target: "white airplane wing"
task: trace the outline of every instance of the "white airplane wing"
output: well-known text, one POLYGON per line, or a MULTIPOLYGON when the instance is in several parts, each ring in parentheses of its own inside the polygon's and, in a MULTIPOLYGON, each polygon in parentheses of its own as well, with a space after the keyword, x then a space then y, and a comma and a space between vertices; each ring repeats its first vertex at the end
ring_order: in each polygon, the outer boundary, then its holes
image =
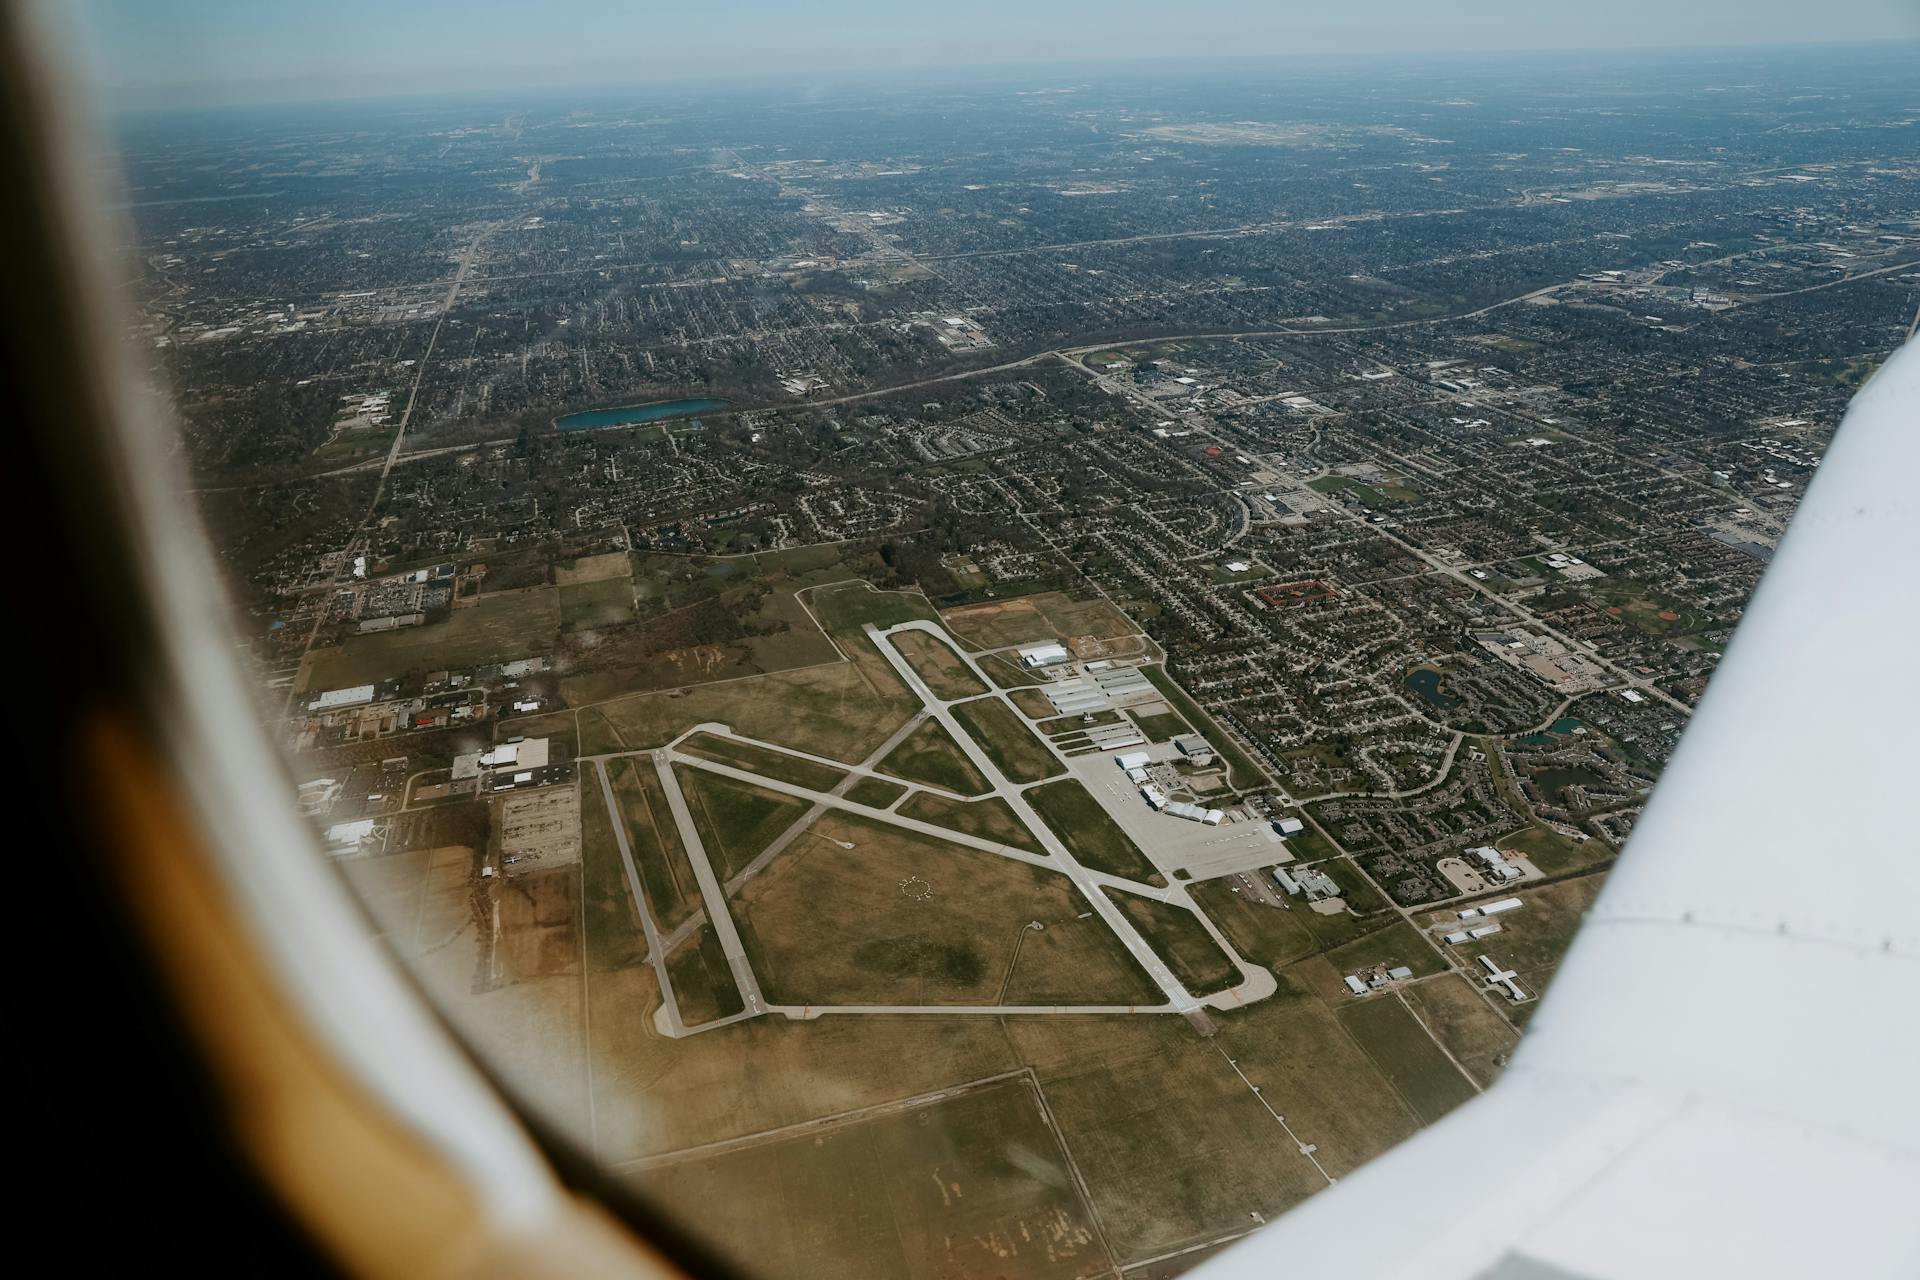
POLYGON ((1206 1280, 1280 1276, 1623 1280, 1629 1277, 1920 1277, 1920 409, 1920 342, 1909 342, 1857 396, 1664 778, 1503 1078, 1484 1095, 1193 1273, 1206 1280))

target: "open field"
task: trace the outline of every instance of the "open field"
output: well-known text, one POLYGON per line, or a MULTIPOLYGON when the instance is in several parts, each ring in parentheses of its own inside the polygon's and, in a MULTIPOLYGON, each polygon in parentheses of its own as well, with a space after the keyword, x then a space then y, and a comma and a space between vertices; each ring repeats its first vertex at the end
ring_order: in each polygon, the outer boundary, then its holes
POLYGON ((889 636, 886 642, 894 645, 937 697, 949 701, 987 693, 988 689, 949 646, 937 638, 924 632, 906 631, 889 636))
POLYGON ((581 751, 592 753, 659 747, 696 723, 725 723, 740 734, 854 763, 863 759, 918 709, 914 701, 890 670, 877 673, 858 663, 835 664, 665 693, 636 694, 580 710, 581 751))
POLYGON ((1079 781, 1068 778, 1029 789, 1024 797, 1081 864, 1100 871, 1162 887, 1166 881, 1079 781))
POLYGON ((967 758, 944 727, 936 720, 930 718, 913 731, 877 765, 881 771, 907 780, 941 788, 966 796, 980 795, 989 790, 989 783, 967 758))
POLYGON ((1405 997, 1430 1031, 1483 1087, 1490 1086, 1518 1042, 1518 1035, 1465 980, 1456 974, 1446 974, 1405 988, 1405 997))
POLYGON ((703 1236, 745 1271, 793 1278, 994 1276, 1012 1280, 1063 1280, 1109 1274, 1112 1267, 1030 1078, 999 1078, 926 1103, 889 1106, 771 1140, 644 1166, 629 1175, 635 1187, 682 1221, 699 1224, 703 1236))
MULTIPOLYGON (((625 823, 628 841, 655 925, 670 932, 703 904, 688 855, 651 759, 626 759, 607 762, 608 779, 625 823)), ((585 779, 589 789, 585 799, 588 809, 605 807, 596 776, 585 779)))
POLYGON ((1544 875, 1557 875, 1603 863, 1614 857, 1614 850, 1597 838, 1578 842, 1548 827, 1533 825, 1503 836, 1494 842, 1499 849, 1523 851, 1544 875))
POLYGON ((1169 711, 1158 714, 1142 714, 1136 711, 1129 711, 1129 716, 1149 741, 1156 743, 1166 742, 1189 731, 1189 727, 1184 719, 1175 712, 1169 711))
POLYGON ((690 1027, 740 1012, 744 1007, 730 967, 722 950, 717 933, 710 922, 705 922, 691 937, 668 956, 668 972, 682 1019, 690 1027))
POLYGON ((1076 639, 1104 641, 1134 634, 1136 627, 1106 600, 1075 601, 1056 591, 1018 598, 965 605, 944 611, 943 618, 950 632, 975 649, 991 649, 1058 639, 1070 643, 1076 639))
POLYGON ((1036 853, 1045 853, 1044 849, 1020 821, 1006 802, 995 795, 973 801, 962 801, 923 790, 895 811, 905 816, 932 823, 969 835, 1010 845, 1036 853))
POLYGON ((854 783, 845 794, 845 798, 854 803, 874 808, 885 808, 892 804, 909 789, 905 786, 869 775, 854 783))
POLYGON ((554 583, 561 588, 618 579, 624 581, 631 576, 631 559, 625 551, 615 551, 567 560, 556 561, 553 566, 554 583))
POLYGON ((631 586, 625 578, 606 578, 558 587, 562 626, 573 631, 618 626, 635 620, 631 586))
POLYGON ((808 812, 808 802, 683 764, 673 765, 700 838, 719 878, 724 881, 739 873, 781 833, 808 812))
MULTIPOLYGON (((646 953, 646 943, 606 806, 601 795, 597 775, 582 774, 582 832, 583 950, 590 973, 610 971, 642 960, 646 953)), ((640 848, 634 847, 636 862, 640 862, 640 848)))
POLYGON ((846 775, 842 772, 806 759, 771 750, 754 744, 700 732, 681 741, 675 749, 682 753, 706 759, 814 790, 826 791, 837 785, 846 775))
POLYGON ((560 608, 554 589, 541 587, 521 591, 484 595, 471 605, 455 609, 445 621, 350 638, 339 645, 311 651, 304 689, 320 690, 349 687, 415 672, 489 664, 544 653, 552 649, 560 623, 560 608))
POLYGON ((953 706, 953 713, 1004 776, 1017 783, 1036 782, 1063 772, 1063 768, 1051 752, 1035 737, 1016 714, 996 696, 953 706))
POLYGON ((547 738, 550 742, 550 758, 553 763, 561 763, 573 760, 578 753, 578 733, 575 713, 569 709, 549 713, 507 717, 496 724, 496 736, 503 739, 510 736, 521 736, 529 738, 547 738))
POLYGON ((808 601, 821 626, 831 634, 851 636, 862 648, 872 649, 871 643, 861 638, 863 625, 886 627, 913 620, 937 621, 939 616, 923 595, 916 592, 898 592, 878 589, 865 582, 843 582, 817 588, 811 592, 808 601))
POLYGON ((1239 967, 1222 951, 1192 912, 1180 905, 1108 888, 1103 889, 1192 995, 1201 996, 1228 989, 1240 981, 1239 967))
POLYGON ((1052 705, 1038 689, 1028 688, 1013 689, 1009 694, 1010 699, 1029 719, 1042 720, 1055 716, 1052 705))
POLYGON ((1432 1123, 1475 1095, 1475 1089, 1446 1056, 1403 1004, 1394 995, 1384 995, 1361 1001, 1351 1002, 1337 1012, 1342 1024, 1374 1062, 1377 1069, 1425 1122, 1432 1123))
POLYGON ((1190 894, 1232 944, 1249 961, 1276 971, 1317 951, 1322 945, 1302 919, 1313 914, 1302 902, 1287 908, 1276 907, 1245 893, 1234 893, 1232 877, 1201 882, 1188 886, 1190 894))
POLYGON ((1089 907, 1063 875, 841 812, 828 812, 740 891, 735 901, 736 921, 769 1000, 797 1004, 984 1004, 1026 1002, 1114 1004, 1158 1002, 1158 992, 1101 920, 1079 918, 1089 907))

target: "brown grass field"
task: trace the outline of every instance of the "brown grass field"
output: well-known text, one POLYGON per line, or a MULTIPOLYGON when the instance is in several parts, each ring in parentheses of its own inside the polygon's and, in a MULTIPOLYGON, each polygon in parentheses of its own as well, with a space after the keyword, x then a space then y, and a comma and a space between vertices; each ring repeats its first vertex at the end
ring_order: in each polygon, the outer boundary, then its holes
POLYGON ((1003 775, 1015 782, 1035 782, 1064 773, 1064 767, 1053 754, 1027 727, 1021 717, 996 696, 956 705, 952 710, 955 717, 967 730, 1003 775))
POLYGON ((975 801, 963 801, 922 790, 895 811, 903 815, 949 828, 962 833, 1039 853, 1046 852, 1005 801, 994 795, 975 801))
POLYGON ((1056 591, 1024 597, 965 605, 945 611, 943 618, 950 631, 965 643, 979 649, 992 649, 1057 639, 1069 641, 1077 637, 1108 641, 1132 634, 1138 629, 1107 600, 1075 601, 1056 591))
POLYGON ((1110 1274, 1113 1269, 1030 1078, 999 1078, 940 1099, 860 1113, 786 1137, 644 1166, 628 1175, 634 1186, 683 1221, 701 1223, 701 1234, 746 1273, 838 1280, 842 1277, 1001 1277, 1005 1280, 1064 1280, 1110 1274))
POLYGON ((958 846, 842 812, 829 812, 737 893, 736 921, 770 1001, 793 1004, 1158 1003, 1158 994, 1102 921, 1078 918, 1089 908, 1065 877, 1042 868, 958 846))
POLYGON ((947 731, 937 720, 929 718, 904 739, 877 767, 884 772, 907 780, 941 788, 965 796, 981 795, 990 789, 987 780, 963 753, 947 731))
POLYGON ((660 746, 698 722, 724 723, 743 735, 854 763, 862 761, 919 708, 877 652, 871 663, 839 663, 666 693, 635 694, 581 709, 581 750, 589 754, 660 746))
POLYGON ((302 689, 321 690, 348 687, 415 672, 489 664, 551 652, 561 622, 558 595, 551 587, 535 587, 527 590, 481 596, 473 605, 455 609, 445 621, 351 638, 338 645, 312 651, 302 689))
POLYGON ((972 672, 961 658, 944 642, 923 632, 908 631, 893 634, 885 641, 894 645, 936 696, 949 701, 987 693, 988 689, 972 672))

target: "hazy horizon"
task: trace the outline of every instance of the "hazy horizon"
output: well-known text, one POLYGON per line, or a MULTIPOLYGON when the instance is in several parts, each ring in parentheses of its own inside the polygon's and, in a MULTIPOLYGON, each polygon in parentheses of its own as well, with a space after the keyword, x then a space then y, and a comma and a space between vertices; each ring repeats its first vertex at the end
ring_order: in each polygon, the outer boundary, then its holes
POLYGON ((1580 4, 1499 0, 1471 5, 1392 0, 1370 7, 1366 23, 1331 15, 1323 4, 1226 0, 1177 12, 1128 0, 1068 0, 1039 11, 1011 0, 983 0, 963 10, 909 12, 870 0, 831 0, 799 10, 761 0, 720 0, 691 11, 639 12, 610 0, 567 0, 535 9, 488 0, 427 0, 398 7, 348 0, 326 7, 188 0, 158 8, 129 0, 86 0, 53 16, 72 31, 82 61, 117 109, 368 100, 423 95, 852 75, 1001 70, 1369 57, 1752 51, 1920 39, 1920 0, 1837 0, 1819 7, 1713 0, 1677 13, 1650 0, 1627 0, 1600 10, 1580 4))

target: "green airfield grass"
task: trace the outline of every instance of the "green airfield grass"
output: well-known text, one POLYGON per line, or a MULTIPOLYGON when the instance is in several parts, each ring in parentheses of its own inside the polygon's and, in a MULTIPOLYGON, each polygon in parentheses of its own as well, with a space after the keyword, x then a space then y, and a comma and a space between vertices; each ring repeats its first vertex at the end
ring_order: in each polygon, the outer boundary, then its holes
POLYGON ((702 843, 721 881, 735 877, 780 834, 804 815, 810 807, 806 801, 678 763, 673 765, 702 843))
POLYGON ((989 783, 967 758, 942 725, 931 717, 914 730, 876 766, 882 772, 911 781, 942 788, 960 795, 971 796, 983 794, 989 790, 989 783))
POLYGON ((791 1276, 992 1276, 1010 1280, 1067 1280, 1111 1272, 1113 1265, 1075 1185, 1070 1165, 1030 1080, 1002 1078, 937 1101, 858 1116, 800 1134, 710 1155, 697 1155, 638 1170, 629 1176, 636 1189, 688 1224, 745 1273, 791 1276))
POLYGON ((1391 994, 1348 1003, 1336 1015, 1379 1070, 1423 1120, 1431 1124, 1474 1096, 1476 1090, 1440 1049, 1415 1017, 1391 994))
POLYGON ((587 772, 582 778, 582 854, 581 858, 584 952, 590 972, 608 971, 642 961, 647 948, 613 830, 612 819, 603 800, 596 775, 587 772))
POLYGON ((1193 913, 1182 906, 1102 886, 1104 890, 1191 994, 1201 997, 1234 987, 1240 980, 1240 970, 1218 946, 1193 913))
POLYGON ((813 790, 828 791, 845 778, 844 772, 816 762, 765 748, 754 744, 700 732, 682 740, 676 749, 682 752, 813 790))
POLYGON ((901 654, 937 697, 949 701, 985 694, 990 691, 945 642, 924 632, 907 631, 894 634, 886 638, 901 654))
POLYGON ((1017 714, 996 696, 955 705, 951 711, 1005 777, 1019 783, 1035 782, 1061 774, 1065 769, 1047 748, 1031 733, 1017 714))
POLYGON ((977 659, 978 665, 1000 689, 1013 690, 1045 684, 1044 678, 1025 669, 997 654, 987 654, 977 659))
POLYGON ((996 795, 973 801, 962 801, 923 790, 894 811, 904 816, 932 823, 969 835, 1010 845, 1036 853, 1045 853, 1044 849, 1020 821, 1008 804, 996 795))
POLYGON ((906 786, 869 775, 854 783, 844 795, 850 802, 874 808, 887 808, 908 790, 906 786))
MULTIPOLYGON (((649 911, 658 929, 670 932, 703 905, 688 855, 651 760, 622 759, 607 762, 608 778, 623 819, 649 911)), ((589 787, 583 799, 588 805, 605 808, 596 777, 588 777, 589 787)))
POLYGON ((1162 997, 1130 955, 1062 874, 841 811, 824 814, 761 873, 742 885, 734 901, 736 924, 769 1001, 791 1004, 988 1004, 1004 1003, 1157 1004, 1162 997))
POLYGON ((1159 887, 1166 882, 1145 856, 1076 778, 1066 778, 1028 789, 1023 796, 1077 860, 1087 867, 1159 887))
POLYGON ((1155 715, 1145 715, 1129 712, 1129 716, 1144 735, 1153 743, 1164 743, 1189 731, 1186 721, 1176 713, 1167 713, 1155 715))
POLYGON ((682 1020, 690 1027, 742 1012, 744 1005, 729 964, 720 945, 717 932, 710 923, 703 923, 693 936, 668 956, 668 972, 682 1020))
POLYGON ((560 625, 560 608, 554 589, 542 587, 519 592, 483 596, 470 606, 455 609, 445 621, 350 638, 338 645, 312 651, 306 689, 321 690, 348 687, 417 672, 482 665, 547 653, 553 648, 560 625))

